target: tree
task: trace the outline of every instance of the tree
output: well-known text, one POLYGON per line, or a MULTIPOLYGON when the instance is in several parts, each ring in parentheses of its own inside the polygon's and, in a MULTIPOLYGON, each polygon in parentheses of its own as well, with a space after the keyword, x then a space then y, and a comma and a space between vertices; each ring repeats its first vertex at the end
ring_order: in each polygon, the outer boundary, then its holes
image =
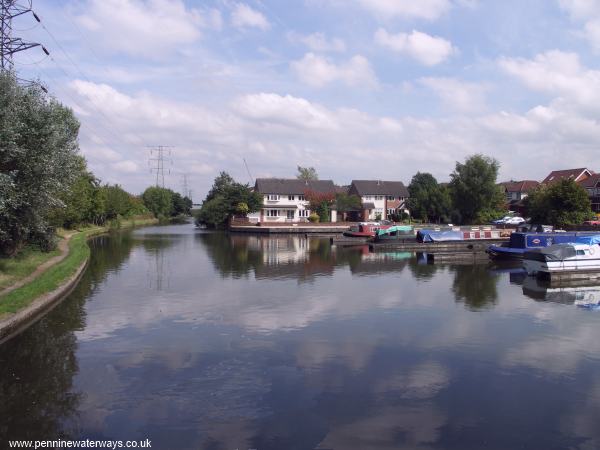
POLYGON ((318 192, 307 190, 304 195, 305 195, 305 199, 309 202, 309 208, 312 212, 316 213, 319 217, 320 222, 330 222, 330 212, 332 208, 335 203, 336 197, 334 193, 330 192, 318 192))
POLYGON ((346 213, 352 211, 360 210, 362 205, 360 197, 356 195, 352 194, 352 195, 345 193, 337 193, 335 196, 335 200, 336 210, 340 213, 346 213))
POLYGON ((62 205, 56 208, 52 211, 50 221, 54 226, 70 228, 86 222, 92 222, 93 215, 94 199, 96 192, 99 188, 98 181, 92 173, 88 171, 86 162, 83 157, 77 157, 77 164, 75 168, 76 176, 71 185, 65 187, 64 191, 59 194, 62 205))
POLYGON ((439 184, 435 178, 430 174, 417 172, 413 177, 408 187, 409 193, 409 198, 407 204, 412 216, 425 222, 431 221, 436 222, 440 222, 444 220, 449 216, 451 208, 451 202, 450 195, 447 188, 439 184))
POLYGON ((206 201, 212 200, 218 196, 222 196, 225 195, 227 189, 235 183, 234 179, 226 172, 222 171, 214 180, 213 185, 211 189, 208 193, 205 200, 206 201))
POLYGON ((173 211, 173 193, 170 189, 154 186, 146 189, 142 195, 143 202, 147 209, 151 211, 157 218, 166 218, 171 216, 173 211))
POLYGON ((189 216, 191 213, 192 201, 186 196, 184 197, 180 194, 176 192, 172 192, 172 216, 178 216, 182 215, 185 216, 189 216))
POLYGON ((534 223, 539 223, 550 224, 558 227, 562 227, 572 225, 579 225, 584 221, 594 216, 592 211, 589 197, 585 189, 572 179, 564 179, 555 182, 549 185, 541 185, 527 197, 524 202, 526 211, 534 223))
POLYGON ((214 228, 224 226, 232 215, 237 214, 257 212, 262 206, 262 195, 254 191, 246 184, 237 183, 230 175, 225 172, 221 172, 215 179, 214 183, 205 200, 196 218, 196 224, 203 225, 214 228))
POLYGON ((44 249, 52 248, 54 241, 54 233, 49 221, 52 211, 64 205, 60 197, 73 183, 77 176, 79 123, 70 109, 62 105, 46 93, 36 84, 29 87, 19 86, 13 73, 0 73, 0 253, 14 255, 28 242, 37 244, 44 249))
POLYGON ((315 168, 313 167, 305 167, 297 166, 298 173, 296 177, 301 180, 318 180, 319 178, 315 168))
POLYGON ((455 171, 450 175, 451 181, 449 186, 457 219, 462 223, 472 223, 476 221, 483 220, 488 216, 501 214, 504 197, 496 183, 499 166, 498 160, 480 154, 476 154, 466 159, 465 163, 456 163, 455 171))

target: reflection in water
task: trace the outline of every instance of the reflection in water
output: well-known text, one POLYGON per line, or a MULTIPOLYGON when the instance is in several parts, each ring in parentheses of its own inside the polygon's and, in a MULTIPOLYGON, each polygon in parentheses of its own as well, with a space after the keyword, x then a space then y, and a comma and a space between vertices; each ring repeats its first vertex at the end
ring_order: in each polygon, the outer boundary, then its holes
POLYGON ((540 280, 535 277, 526 277, 523 282, 523 293, 527 296, 537 301, 543 301, 577 306, 590 309, 597 309, 600 304, 600 283, 592 284, 589 282, 563 282, 559 284, 554 284, 548 281, 540 280))
POLYGON ((498 297, 497 290, 497 285, 499 277, 489 272, 487 266, 478 264, 472 265, 460 265, 452 267, 455 276, 452 288, 454 294, 457 302, 462 302, 471 310, 476 311, 492 307, 496 302, 498 297))
POLYGON ((327 240, 290 236, 252 236, 196 231, 191 225, 147 228, 95 239, 92 262, 77 290, 42 321, 0 349, 0 448, 8 438, 58 437, 113 439, 152 439, 152 448, 185 449, 449 449, 510 448, 583 449, 600 448, 597 420, 600 415, 600 341, 597 337, 600 316, 551 303, 527 301, 515 271, 494 267, 421 264, 416 256, 399 252, 370 252, 367 246, 351 248, 331 247, 327 240))

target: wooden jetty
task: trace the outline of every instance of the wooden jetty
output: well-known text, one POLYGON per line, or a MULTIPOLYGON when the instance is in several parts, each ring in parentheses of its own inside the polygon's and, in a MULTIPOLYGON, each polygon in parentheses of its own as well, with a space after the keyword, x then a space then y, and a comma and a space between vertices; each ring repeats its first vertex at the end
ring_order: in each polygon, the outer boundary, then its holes
POLYGON ((500 239, 480 239, 456 241, 433 242, 423 243, 413 241, 405 242, 407 241, 395 242, 369 243, 369 247, 371 251, 386 250, 392 249, 406 251, 424 252, 428 253, 443 252, 484 252, 491 245, 499 244, 508 241, 508 238, 502 238, 500 239))

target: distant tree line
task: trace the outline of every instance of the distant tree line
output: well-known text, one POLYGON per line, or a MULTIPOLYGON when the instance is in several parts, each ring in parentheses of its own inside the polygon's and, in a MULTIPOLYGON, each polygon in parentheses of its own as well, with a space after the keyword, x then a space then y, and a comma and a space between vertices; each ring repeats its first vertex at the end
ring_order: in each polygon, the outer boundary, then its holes
MULTIPOLYGON (((436 222, 473 223, 487 223, 506 214, 508 206, 503 190, 497 183, 497 176, 500 165, 496 159, 477 154, 467 158, 464 163, 457 162, 454 170, 450 175, 450 183, 440 184, 430 173, 416 173, 408 187, 410 197, 406 205, 414 218, 424 221, 436 222)), ((532 223, 549 224, 560 227, 580 224, 585 220, 593 216, 589 197, 585 189, 573 180, 563 180, 553 183, 541 185, 524 199, 525 215, 531 218, 532 223)))
POLYGON ((412 179, 408 187, 409 197, 407 205, 412 217, 427 222, 486 223, 503 214, 505 210, 505 199, 503 191, 497 184, 497 176, 500 165, 496 159, 479 154, 467 158, 464 163, 457 162, 454 170, 450 175, 450 183, 440 184, 431 174, 418 172, 412 179))
POLYGON ((191 213, 191 200, 168 189, 153 187, 146 190, 142 196, 131 195, 118 185, 102 184, 87 167, 85 159, 80 155, 78 141, 79 123, 71 110, 46 93, 39 85, 24 87, 19 85, 13 73, 2 73, 0 80, 0 255, 15 256, 25 245, 35 245, 44 250, 51 250, 55 244, 55 228, 60 227, 72 228, 84 224, 102 225, 109 221, 141 215, 154 215, 161 218, 191 213))

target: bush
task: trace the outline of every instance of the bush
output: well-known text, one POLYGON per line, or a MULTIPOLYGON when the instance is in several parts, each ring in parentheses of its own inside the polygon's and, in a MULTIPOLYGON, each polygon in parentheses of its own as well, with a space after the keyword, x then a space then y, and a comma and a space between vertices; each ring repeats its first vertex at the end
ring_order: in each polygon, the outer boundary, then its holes
POLYGON ((73 183, 77 175, 77 166, 79 162, 77 137, 79 124, 72 111, 59 103, 43 91, 39 85, 23 87, 18 84, 14 74, 9 72, 0 74, 0 233, 0 253, 14 255, 29 242, 36 241, 46 248, 52 239, 51 216, 54 209, 64 206, 61 196, 73 183))
POLYGON ((319 215, 313 212, 309 215, 308 220, 312 223, 317 223, 321 220, 320 219, 319 215))

